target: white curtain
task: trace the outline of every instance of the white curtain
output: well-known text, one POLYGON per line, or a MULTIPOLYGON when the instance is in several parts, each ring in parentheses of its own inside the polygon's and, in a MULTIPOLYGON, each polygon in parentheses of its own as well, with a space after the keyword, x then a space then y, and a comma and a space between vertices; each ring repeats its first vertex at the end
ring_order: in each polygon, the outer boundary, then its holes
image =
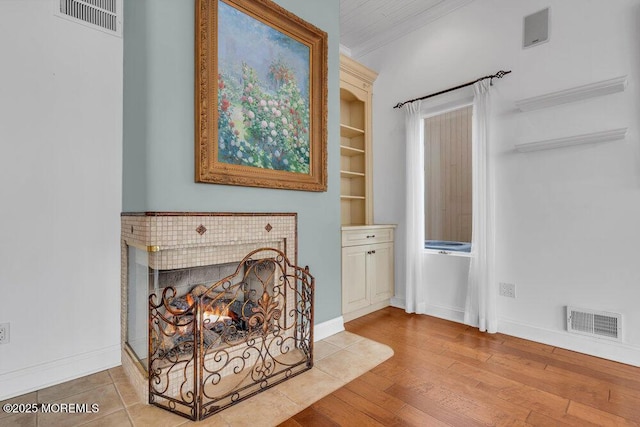
POLYGON ((468 285, 464 319, 465 324, 478 326, 480 331, 485 331, 491 333, 497 332, 497 315, 496 311, 497 295, 495 280, 495 262, 494 193, 493 172, 489 154, 490 128, 490 80, 484 80, 474 85, 474 93, 472 129, 472 189, 472 246, 468 285))
POLYGON ((420 111, 421 101, 415 101, 404 106, 406 116, 405 120, 406 138, 406 263, 406 313, 425 313, 425 304, 423 276, 424 228, 424 154, 422 121, 420 111))

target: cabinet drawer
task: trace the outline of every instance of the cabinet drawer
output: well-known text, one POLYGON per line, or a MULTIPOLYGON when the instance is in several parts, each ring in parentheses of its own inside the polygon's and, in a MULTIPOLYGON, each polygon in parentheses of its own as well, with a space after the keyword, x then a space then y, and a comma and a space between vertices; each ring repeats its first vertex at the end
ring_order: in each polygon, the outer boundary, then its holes
POLYGON ((393 242, 393 228, 389 227, 390 228, 361 228, 353 230, 342 230, 342 246, 351 246, 376 243, 389 242, 393 242))

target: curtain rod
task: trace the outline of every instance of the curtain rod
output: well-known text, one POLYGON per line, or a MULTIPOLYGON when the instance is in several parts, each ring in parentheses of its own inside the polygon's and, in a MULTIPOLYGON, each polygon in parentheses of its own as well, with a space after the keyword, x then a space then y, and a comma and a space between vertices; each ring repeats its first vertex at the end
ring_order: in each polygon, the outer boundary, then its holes
MULTIPOLYGON (((511 70, 507 71, 500 70, 495 74, 482 77, 470 82, 461 85, 424 96, 406 101, 397 103, 393 108, 400 108, 404 105, 415 101, 430 98, 436 96, 459 89, 464 87, 472 85, 478 82, 486 79, 501 78, 507 74, 511 73, 511 70)), ((492 81, 489 83, 492 84, 492 81)))

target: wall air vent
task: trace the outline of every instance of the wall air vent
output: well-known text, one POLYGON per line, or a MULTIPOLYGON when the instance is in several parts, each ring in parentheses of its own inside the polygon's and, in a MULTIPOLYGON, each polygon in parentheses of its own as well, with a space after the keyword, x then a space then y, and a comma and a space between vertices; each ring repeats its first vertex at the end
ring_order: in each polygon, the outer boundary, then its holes
POLYGON ((56 15, 91 27, 118 36, 122 36, 122 0, 55 0, 56 15))
POLYGON ((567 328, 568 332, 609 339, 617 341, 622 341, 622 315, 617 313, 613 313, 590 310, 567 306, 567 328))

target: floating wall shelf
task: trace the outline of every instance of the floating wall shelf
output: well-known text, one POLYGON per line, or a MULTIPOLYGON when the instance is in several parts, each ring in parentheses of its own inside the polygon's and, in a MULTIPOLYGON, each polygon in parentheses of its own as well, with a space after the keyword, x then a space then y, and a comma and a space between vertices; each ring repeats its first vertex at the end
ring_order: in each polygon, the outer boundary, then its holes
POLYGON ((585 134, 559 138, 531 142, 525 143, 515 144, 515 150, 519 152, 528 152, 565 147, 586 144, 591 144, 617 140, 624 139, 627 133, 627 127, 618 129, 596 132, 585 134))
POLYGON ((624 91, 627 85, 627 75, 615 78, 601 81, 560 91, 554 92, 539 96, 527 98, 516 101, 516 107, 522 111, 529 111, 538 109, 551 107, 562 104, 624 91))

